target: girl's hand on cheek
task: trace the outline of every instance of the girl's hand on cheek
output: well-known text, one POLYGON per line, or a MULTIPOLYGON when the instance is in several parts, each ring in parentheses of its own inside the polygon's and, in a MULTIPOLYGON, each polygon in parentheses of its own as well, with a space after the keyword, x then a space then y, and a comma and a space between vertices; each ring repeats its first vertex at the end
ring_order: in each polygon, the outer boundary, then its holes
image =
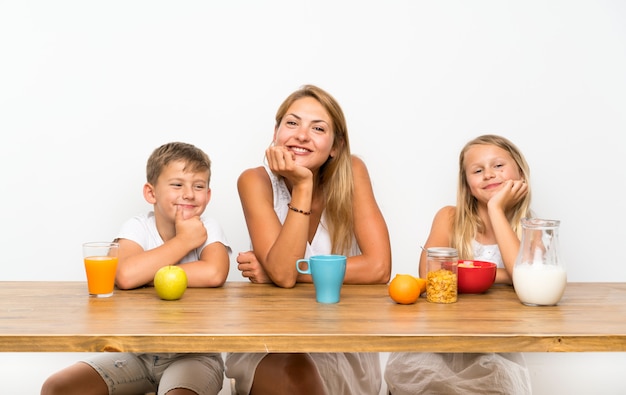
POLYGON ((526 195, 528 192, 528 186, 525 181, 526 180, 514 180, 512 190, 514 195, 512 203, 512 205, 516 204, 522 200, 526 195))
POLYGON ((500 189, 488 202, 488 207, 497 208, 504 210, 511 207, 520 201, 526 194, 528 190, 528 186, 524 180, 507 180, 502 185, 500 189))

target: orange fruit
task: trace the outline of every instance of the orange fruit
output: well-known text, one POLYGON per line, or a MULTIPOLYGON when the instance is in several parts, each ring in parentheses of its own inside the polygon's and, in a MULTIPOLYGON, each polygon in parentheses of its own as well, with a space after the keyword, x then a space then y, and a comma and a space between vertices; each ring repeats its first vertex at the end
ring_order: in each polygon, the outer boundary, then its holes
POLYGON ((428 280, 417 277, 415 277, 416 280, 420 286, 420 294, 426 292, 427 282, 427 281, 428 280))
POLYGON ((422 292, 420 282, 413 276, 406 274, 397 274, 388 285, 388 292, 391 299, 400 304, 411 304, 416 302, 422 292))

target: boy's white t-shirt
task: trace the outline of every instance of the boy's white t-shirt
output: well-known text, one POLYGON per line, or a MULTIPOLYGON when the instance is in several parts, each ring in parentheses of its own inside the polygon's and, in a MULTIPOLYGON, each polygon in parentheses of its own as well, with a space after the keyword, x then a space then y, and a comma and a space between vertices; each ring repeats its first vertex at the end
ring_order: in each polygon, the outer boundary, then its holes
MULTIPOLYGON (((145 251, 153 249, 165 244, 158 232, 155 219, 154 212, 151 211, 146 214, 138 215, 131 218, 123 224, 117 238, 122 238, 134 241, 140 245, 145 251)), ((204 247, 215 242, 221 242, 227 249, 230 256, 231 248, 221 227, 217 221, 211 218, 200 217, 207 231, 207 239, 203 245, 193 250, 182 259, 179 264, 196 261, 200 259, 200 255, 204 247)))

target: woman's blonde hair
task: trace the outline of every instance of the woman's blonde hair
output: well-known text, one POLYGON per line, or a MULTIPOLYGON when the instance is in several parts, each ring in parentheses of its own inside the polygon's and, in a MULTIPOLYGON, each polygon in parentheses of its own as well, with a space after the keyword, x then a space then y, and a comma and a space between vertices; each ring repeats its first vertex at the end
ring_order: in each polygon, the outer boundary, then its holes
POLYGON ((478 215, 477 202, 476 198, 472 195, 467 181, 464 163, 467 150, 473 145, 493 145, 505 150, 511 155, 528 187, 528 193, 518 202, 505 213, 508 220, 514 232, 521 238, 521 219, 531 215, 530 204, 531 200, 530 169, 520 150, 509 140, 501 136, 488 134, 480 136, 468 142, 461 151, 459 158, 459 169, 456 212, 455 214, 451 246, 457 249, 460 259, 473 259, 472 240, 480 233, 484 231, 484 224, 478 215))
POLYGON ((331 118, 334 139, 332 148, 337 153, 328 159, 320 168, 314 183, 322 192, 325 202, 325 218, 330 236, 332 253, 345 254, 351 249, 353 241, 353 228, 354 224, 352 206, 354 186, 350 148, 346 120, 343 112, 337 101, 328 93, 320 88, 313 85, 304 85, 285 99, 276 113, 276 128, 278 128, 289 107, 296 101, 306 97, 310 97, 318 101, 324 108, 331 118))

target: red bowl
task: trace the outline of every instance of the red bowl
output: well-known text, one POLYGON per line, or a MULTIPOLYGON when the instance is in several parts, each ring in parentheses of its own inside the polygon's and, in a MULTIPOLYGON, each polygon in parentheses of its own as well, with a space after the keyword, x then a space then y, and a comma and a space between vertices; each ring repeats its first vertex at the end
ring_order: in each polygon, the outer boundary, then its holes
POLYGON ((497 266, 495 263, 482 261, 468 260, 458 260, 458 293, 484 293, 493 285, 496 276, 497 266))

